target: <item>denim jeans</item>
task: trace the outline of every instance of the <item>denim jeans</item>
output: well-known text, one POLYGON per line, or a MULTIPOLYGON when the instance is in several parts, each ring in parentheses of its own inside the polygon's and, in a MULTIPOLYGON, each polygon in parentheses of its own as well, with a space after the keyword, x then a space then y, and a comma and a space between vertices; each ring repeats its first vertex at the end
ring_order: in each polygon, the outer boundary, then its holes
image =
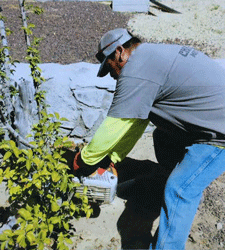
POLYGON ((170 174, 165 187, 164 200, 161 209, 159 227, 157 233, 156 246, 150 246, 150 249, 171 250, 181 250, 185 249, 185 245, 198 207, 204 190, 208 185, 225 171, 225 150, 211 145, 201 144, 193 144, 185 149, 184 157, 176 165, 170 174))

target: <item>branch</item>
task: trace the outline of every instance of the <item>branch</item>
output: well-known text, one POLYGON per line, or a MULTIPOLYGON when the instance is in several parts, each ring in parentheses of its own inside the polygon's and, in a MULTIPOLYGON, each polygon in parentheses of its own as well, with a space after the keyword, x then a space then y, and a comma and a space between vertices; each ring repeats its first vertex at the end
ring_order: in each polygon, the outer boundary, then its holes
POLYGON ((9 59, 9 52, 7 48, 8 44, 7 46, 7 41, 4 22, 1 18, 0 23, 0 27, 1 33, 0 31, 1 35, 2 45, 4 49, 4 53, 6 57, 5 61, 8 63, 9 59))
MULTIPOLYGON (((19 3, 21 14, 23 24, 23 28, 24 26, 27 30, 28 27, 27 24, 26 13, 24 8, 24 4, 25 0, 18 0, 19 2, 19 3)), ((27 47, 31 46, 30 40, 28 35, 26 31, 24 29, 25 38, 27 46, 27 47)))
MULTIPOLYGON (((0 113, 2 120, 3 124, 8 131, 12 134, 15 139, 16 139, 21 143, 26 146, 32 148, 36 148, 32 145, 28 143, 30 142, 27 141, 16 132, 6 120, 6 119, 2 111, 2 108, 0 108, 0 113)), ((1 105, 0 107, 2 107, 1 105)))
MULTIPOLYGON (((0 19, 0 30, 2 43, 3 51, 3 64, 1 69, 4 73, 5 72, 6 77, 2 77, 1 81, 2 85, 3 85, 1 89, 4 94, 4 99, 5 99, 8 116, 10 116, 10 112, 13 110, 12 106, 12 102, 10 102, 10 93, 9 89, 10 83, 10 74, 11 76, 9 61, 9 55, 7 39, 6 35, 5 26, 3 19, 0 19)), ((0 8, 0 13, 2 10, 2 8, 0 8)))

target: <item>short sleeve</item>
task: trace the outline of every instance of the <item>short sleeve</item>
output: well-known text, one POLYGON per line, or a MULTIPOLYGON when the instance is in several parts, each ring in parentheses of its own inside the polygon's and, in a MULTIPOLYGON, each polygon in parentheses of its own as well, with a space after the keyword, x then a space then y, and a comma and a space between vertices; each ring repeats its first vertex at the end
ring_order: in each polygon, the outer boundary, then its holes
POLYGON ((153 104, 160 89, 160 85, 145 79, 123 76, 118 80, 113 100, 112 104, 109 110, 108 115, 109 116, 117 118, 131 118, 148 119, 151 108, 153 104))

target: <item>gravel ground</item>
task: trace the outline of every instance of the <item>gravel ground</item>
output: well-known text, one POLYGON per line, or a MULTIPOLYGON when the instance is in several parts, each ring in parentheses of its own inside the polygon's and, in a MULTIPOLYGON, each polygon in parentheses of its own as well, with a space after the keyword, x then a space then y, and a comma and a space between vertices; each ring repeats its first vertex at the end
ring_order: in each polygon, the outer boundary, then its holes
MULTIPOLYGON (((38 16, 28 12, 29 23, 33 23, 37 26, 32 33, 37 37, 42 37, 43 39, 40 45, 40 55, 43 63, 51 62, 65 64, 73 63, 82 61, 95 63, 96 62, 95 56, 99 40, 104 33, 111 29, 118 27, 126 27, 129 19, 132 16, 128 14, 123 14, 116 12, 112 12, 111 7, 108 5, 95 2, 46 2, 37 4, 44 9, 44 13, 38 16)), ((20 14, 17 0, 1 0, 0 5, 4 11, 2 13, 7 19, 5 26, 11 29, 14 32, 8 38, 8 44, 10 47, 10 53, 13 58, 23 62, 25 61, 24 57, 26 48, 24 44, 24 36, 23 31, 18 28, 21 24, 20 14)))
POLYGON ((129 29, 131 32, 144 38, 148 41, 167 43, 175 43, 179 44, 190 45, 200 50, 214 58, 225 58, 225 0, 207 0, 203 1, 189 0, 165 0, 160 1, 183 14, 174 14, 162 12, 155 8, 153 4, 150 4, 150 12, 155 14, 155 16, 144 14, 136 14, 128 23, 129 29))

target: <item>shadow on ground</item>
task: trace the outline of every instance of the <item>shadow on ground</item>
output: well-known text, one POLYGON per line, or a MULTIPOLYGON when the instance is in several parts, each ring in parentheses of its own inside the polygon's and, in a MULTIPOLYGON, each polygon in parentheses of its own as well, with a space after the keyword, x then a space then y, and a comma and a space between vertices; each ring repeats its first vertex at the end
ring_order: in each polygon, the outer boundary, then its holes
POLYGON ((121 237, 122 249, 149 249, 150 243, 154 243, 154 238, 151 234, 153 223, 159 215, 163 193, 167 176, 158 164, 148 160, 143 160, 143 161, 127 158, 117 166, 118 176, 118 183, 117 196, 127 200, 125 209, 121 215, 117 223, 117 227, 121 237))

